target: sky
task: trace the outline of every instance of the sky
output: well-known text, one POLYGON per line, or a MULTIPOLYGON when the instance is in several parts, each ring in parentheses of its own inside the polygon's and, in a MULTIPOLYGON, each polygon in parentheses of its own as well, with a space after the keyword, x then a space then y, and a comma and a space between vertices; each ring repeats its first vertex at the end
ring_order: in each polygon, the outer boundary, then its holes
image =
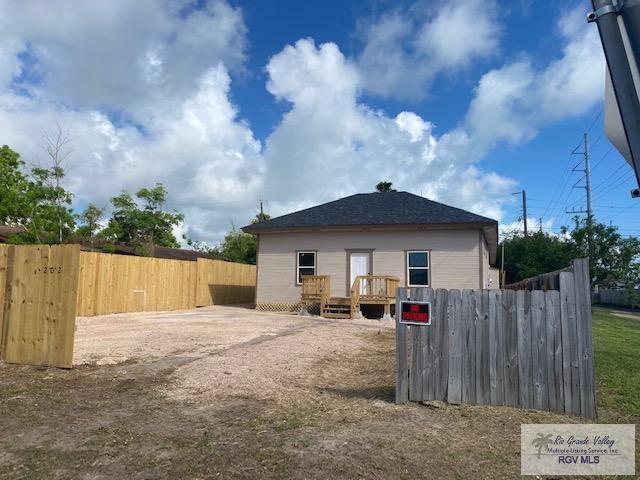
POLYGON ((586 23, 589 1, 356 1, 85 0, 0 0, 0 142, 18 151, 29 165, 47 165, 42 138, 59 126, 71 137, 65 186, 74 193, 74 209, 81 210, 91 203, 108 208, 110 199, 124 189, 132 192, 161 181, 169 191, 167 206, 185 214, 185 222, 175 233, 216 245, 230 228, 244 226, 255 214, 260 199, 272 217, 355 193, 372 192, 377 181, 388 180, 397 188, 497 219, 505 230, 523 228, 519 191, 527 190, 529 228, 557 232, 572 219, 567 210, 585 209, 583 138, 587 132, 593 172, 594 209, 597 220, 618 225, 623 235, 640 235, 640 201, 629 198, 634 183, 633 172, 603 134, 604 60, 595 25, 586 23))

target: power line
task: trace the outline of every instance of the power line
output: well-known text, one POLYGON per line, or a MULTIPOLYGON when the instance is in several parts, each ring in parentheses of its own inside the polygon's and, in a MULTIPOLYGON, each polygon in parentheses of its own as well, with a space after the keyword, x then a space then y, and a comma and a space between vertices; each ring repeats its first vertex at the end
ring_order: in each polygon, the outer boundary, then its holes
POLYGON ((600 158, 592 168, 592 171, 596 169, 601 163, 614 149, 614 147, 610 147, 606 153, 600 158))
POLYGON ((602 107, 597 115, 594 119, 589 127, 586 131, 585 134, 588 134, 591 130, 595 124, 604 112, 604 107, 602 107))
POLYGON ((597 193, 596 198, 599 199, 604 195, 612 191, 634 177, 634 172, 626 172, 621 176, 617 177, 617 179, 610 183, 608 188, 597 193))

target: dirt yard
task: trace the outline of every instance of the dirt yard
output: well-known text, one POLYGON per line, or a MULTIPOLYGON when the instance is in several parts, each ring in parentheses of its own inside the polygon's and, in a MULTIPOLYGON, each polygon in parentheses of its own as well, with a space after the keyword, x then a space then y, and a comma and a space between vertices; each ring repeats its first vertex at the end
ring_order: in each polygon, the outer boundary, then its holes
POLYGON ((0 364, 0 479, 114 478, 139 479, 164 478, 197 479, 216 478, 374 478, 519 478, 520 423, 573 422, 577 419, 552 414, 495 407, 394 405, 394 332, 391 324, 372 320, 344 321, 263 313, 241 308, 216 307, 183 312, 118 315, 77 319, 75 369, 69 370, 0 364))

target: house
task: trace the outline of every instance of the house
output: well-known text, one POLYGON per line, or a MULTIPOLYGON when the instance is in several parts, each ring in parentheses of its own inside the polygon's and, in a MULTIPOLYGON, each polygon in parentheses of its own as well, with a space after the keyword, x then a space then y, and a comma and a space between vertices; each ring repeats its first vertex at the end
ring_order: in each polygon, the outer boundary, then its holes
POLYGON ((25 228, 21 226, 0 225, 0 243, 7 243, 12 236, 22 233, 26 232, 25 228))
POLYGON ((498 288, 498 274, 495 268, 498 234, 498 221, 405 192, 378 192, 351 196, 244 227, 244 232, 258 235, 256 309, 288 312, 317 301, 324 316, 355 316, 363 305, 383 305, 386 315, 395 302, 395 286, 472 289, 498 288))

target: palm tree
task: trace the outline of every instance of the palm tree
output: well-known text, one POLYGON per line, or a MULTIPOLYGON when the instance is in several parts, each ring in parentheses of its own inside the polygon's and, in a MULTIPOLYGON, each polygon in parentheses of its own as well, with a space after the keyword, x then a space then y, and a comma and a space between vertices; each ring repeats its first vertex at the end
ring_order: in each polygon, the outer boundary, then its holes
POLYGON ((376 186, 376 190, 379 192, 392 192, 396 191, 396 190, 392 188, 392 182, 384 181, 380 181, 376 186))
POLYGON ((543 448, 547 447, 548 445, 552 443, 552 434, 548 434, 544 435, 542 433, 538 433, 532 442, 532 445, 537 448, 538 451, 537 458, 540 458, 541 454, 543 448))

